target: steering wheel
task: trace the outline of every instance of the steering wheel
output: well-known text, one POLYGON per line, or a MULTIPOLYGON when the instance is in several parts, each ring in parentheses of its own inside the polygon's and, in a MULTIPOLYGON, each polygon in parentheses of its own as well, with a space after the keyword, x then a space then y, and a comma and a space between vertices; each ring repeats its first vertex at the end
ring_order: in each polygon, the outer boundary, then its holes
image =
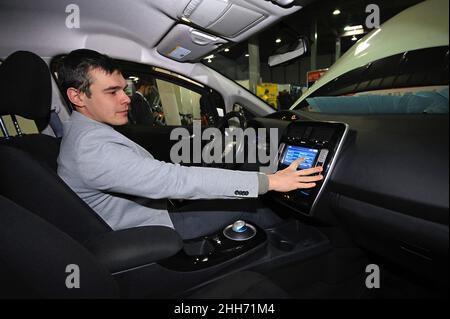
MULTIPOLYGON (((247 123, 245 116, 241 112, 231 111, 224 116, 215 127, 221 132, 221 136, 214 136, 209 143, 204 146, 203 150, 203 154, 210 154, 214 151, 221 150, 220 158, 220 162, 206 163, 202 164, 205 166, 211 166, 232 169, 237 167, 236 159, 243 155, 245 147, 245 143, 243 138, 235 140, 229 137, 232 136, 234 129, 240 129, 245 130, 247 123), (233 163, 226 163, 226 158, 232 157, 233 155, 233 163), (238 119, 238 125, 230 125, 232 120, 238 119)), ((216 156, 213 157, 218 159, 216 156)))
POLYGON ((228 113, 222 118, 221 119, 216 126, 221 132, 224 132, 226 128, 229 128, 229 123, 231 119, 236 118, 239 120, 239 127, 244 130, 245 129, 247 125, 247 121, 243 113, 235 111, 232 111, 228 113))

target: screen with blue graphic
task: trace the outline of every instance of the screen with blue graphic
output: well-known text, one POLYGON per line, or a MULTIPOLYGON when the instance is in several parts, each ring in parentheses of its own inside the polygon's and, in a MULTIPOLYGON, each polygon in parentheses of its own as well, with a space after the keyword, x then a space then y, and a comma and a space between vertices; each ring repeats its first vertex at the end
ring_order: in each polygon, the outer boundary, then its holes
POLYGON ((299 166, 300 169, 305 169, 312 168, 314 164, 319 151, 317 149, 313 149, 296 146, 288 145, 284 153, 281 163, 285 165, 290 165, 294 161, 299 158, 303 157, 306 159, 299 166))

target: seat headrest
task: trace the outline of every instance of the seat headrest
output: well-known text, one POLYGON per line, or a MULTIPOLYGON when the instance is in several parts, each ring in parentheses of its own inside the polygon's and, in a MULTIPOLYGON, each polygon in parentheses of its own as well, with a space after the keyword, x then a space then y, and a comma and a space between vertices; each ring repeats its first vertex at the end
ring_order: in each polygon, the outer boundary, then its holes
POLYGON ((0 102, 0 115, 18 115, 33 120, 41 122, 45 121, 47 125, 50 117, 51 103, 51 77, 49 69, 46 63, 37 55, 31 52, 25 51, 17 51, 6 58, 4 62, 0 65, 0 93, 2 98, 0 102))

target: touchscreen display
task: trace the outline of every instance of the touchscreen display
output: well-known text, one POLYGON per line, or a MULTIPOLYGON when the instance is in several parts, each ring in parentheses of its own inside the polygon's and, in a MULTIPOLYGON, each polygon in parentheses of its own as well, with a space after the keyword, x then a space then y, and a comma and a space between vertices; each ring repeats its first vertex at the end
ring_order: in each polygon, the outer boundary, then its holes
POLYGON ((281 163, 285 165, 290 165, 294 161, 299 158, 303 157, 305 158, 304 162, 299 165, 299 169, 306 169, 311 168, 314 166, 316 158, 318 154, 319 150, 315 149, 307 148, 296 146, 288 145, 284 152, 283 159, 282 157, 281 163))

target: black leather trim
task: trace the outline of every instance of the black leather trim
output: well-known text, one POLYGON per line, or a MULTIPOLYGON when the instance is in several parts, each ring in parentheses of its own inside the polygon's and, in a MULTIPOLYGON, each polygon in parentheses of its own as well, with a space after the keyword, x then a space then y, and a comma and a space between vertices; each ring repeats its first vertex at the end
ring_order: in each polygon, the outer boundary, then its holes
POLYGON ((98 259, 102 263, 113 273, 119 272, 151 263, 165 259, 176 254, 183 246, 182 240, 178 233, 172 228, 161 226, 145 226, 104 233, 84 244, 98 259))

